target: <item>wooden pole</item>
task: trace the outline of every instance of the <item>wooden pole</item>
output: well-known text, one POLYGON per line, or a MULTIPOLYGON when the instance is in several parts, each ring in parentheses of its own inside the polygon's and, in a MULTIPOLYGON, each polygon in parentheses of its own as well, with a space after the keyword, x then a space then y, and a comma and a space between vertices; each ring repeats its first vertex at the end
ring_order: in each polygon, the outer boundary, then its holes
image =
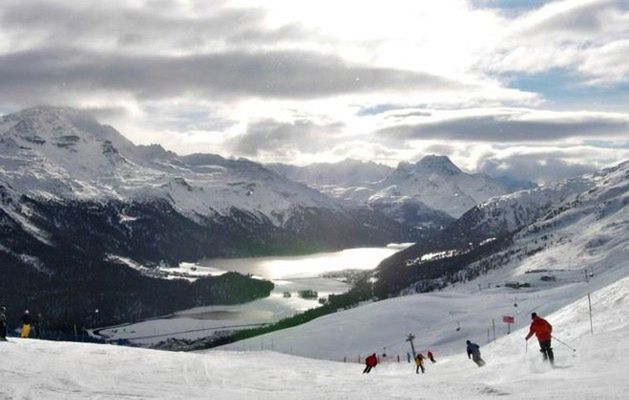
POLYGON ((496 338, 495 321, 494 318, 493 320, 492 318, 492 323, 493 337, 493 341, 495 344, 496 338))
POLYGON ((411 348, 413 356, 413 358, 414 360, 416 356, 416 352, 415 350, 413 341, 415 338, 415 336, 411 333, 410 332, 406 340, 407 341, 410 343, 411 348))
POLYGON ((591 333, 593 336, 593 328, 592 313, 591 296, 589 292, 588 294, 589 314, 590 319, 591 333))

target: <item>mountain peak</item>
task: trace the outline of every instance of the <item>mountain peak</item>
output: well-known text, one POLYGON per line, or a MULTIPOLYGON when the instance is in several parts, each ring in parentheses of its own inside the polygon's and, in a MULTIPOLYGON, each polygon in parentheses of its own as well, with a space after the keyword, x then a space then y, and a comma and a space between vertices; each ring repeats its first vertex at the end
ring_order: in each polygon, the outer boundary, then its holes
POLYGON ((6 128, 8 128, 7 134, 13 134, 22 138, 29 138, 41 143, 48 141, 57 142, 61 139, 67 139, 72 137, 76 140, 82 138, 87 140, 108 141, 119 147, 133 147, 132 143, 110 126, 101 124, 88 111, 69 107, 47 106, 36 106, 11 114, 2 117, 2 122, 7 123, 6 128))
POLYGON ((439 155, 427 155, 417 162, 414 166, 424 169, 440 172, 445 172, 453 175, 458 174, 462 172, 447 156, 439 155))

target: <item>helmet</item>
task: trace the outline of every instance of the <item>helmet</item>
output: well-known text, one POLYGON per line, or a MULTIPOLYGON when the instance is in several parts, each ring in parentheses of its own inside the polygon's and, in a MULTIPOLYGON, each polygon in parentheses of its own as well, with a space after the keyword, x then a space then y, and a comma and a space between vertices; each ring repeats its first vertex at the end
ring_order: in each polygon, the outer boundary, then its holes
POLYGON ((535 313, 534 311, 531 315, 531 317, 532 319, 536 317, 537 317, 536 311, 535 313))

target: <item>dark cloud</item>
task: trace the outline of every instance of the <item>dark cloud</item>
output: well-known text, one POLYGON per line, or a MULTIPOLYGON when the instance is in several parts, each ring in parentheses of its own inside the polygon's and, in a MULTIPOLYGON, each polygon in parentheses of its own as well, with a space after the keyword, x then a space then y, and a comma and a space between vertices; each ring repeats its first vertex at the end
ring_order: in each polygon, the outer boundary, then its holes
POLYGON ((433 114, 430 112, 426 111, 422 111, 416 110, 418 111, 412 111, 396 113, 388 115, 387 116, 386 118, 401 119, 403 119, 411 117, 425 117, 430 116, 433 114))
POLYGON ((118 117, 123 117, 128 115, 129 113, 128 109, 121 107, 81 107, 80 109, 95 117, 97 119, 102 119, 100 118, 106 119, 118 117))
POLYGON ((234 141, 233 146, 236 152, 253 157, 261 152, 270 152, 283 156, 295 151, 302 151, 313 152, 327 147, 331 147, 332 143, 337 141, 336 134, 343 128, 343 124, 339 123, 320 125, 308 120, 298 120, 291 123, 280 122, 273 120, 263 120, 249 125, 247 133, 234 141))
POLYGON ((380 133, 403 139, 452 139, 497 142, 550 141, 570 137, 592 137, 610 135, 623 135, 629 132, 629 121, 611 117, 587 115, 579 116, 558 116, 552 119, 540 117, 536 118, 527 115, 525 119, 513 113, 513 115, 497 115, 456 118, 435 122, 407 125, 399 125, 381 130, 380 133))
POLYGON ((395 89, 429 89, 454 87, 454 83, 430 75, 393 69, 348 65, 337 57, 297 51, 280 51, 256 53, 234 51, 221 53, 180 56, 171 56, 107 54, 64 49, 46 49, 7 54, 0 57, 0 100, 4 103, 37 103, 64 95, 69 96, 73 93, 90 93, 96 91, 130 93, 140 99, 159 99, 191 94, 206 96, 251 96, 302 99, 395 89))
POLYGON ((244 30, 228 37, 227 41, 234 44, 247 44, 252 45, 267 43, 275 43, 282 41, 306 38, 313 33, 305 30, 300 24, 295 23, 283 26, 279 28, 269 30, 267 29, 254 28, 244 30))
MULTIPOLYGON (((87 4, 78 2, 22 1, 10 1, 0 9, 0 24, 5 30, 16 33, 17 40, 35 33, 43 46, 50 47, 67 46, 74 43, 90 40, 95 47, 116 37, 119 46, 139 46, 146 45, 153 49, 155 45, 199 46, 205 43, 225 39, 226 34, 234 35, 240 32, 255 32, 267 15, 263 10, 254 8, 242 9, 220 8, 218 4, 213 4, 214 11, 211 15, 187 16, 178 13, 182 5, 171 1, 160 2, 159 7, 149 2, 144 7, 111 7, 107 3, 87 4)), ((282 31, 287 35, 293 31, 282 31)), ((274 40, 280 39, 276 34, 274 40)))
POLYGON ((543 183, 554 182, 588 173, 598 169, 597 166, 580 162, 568 162, 558 157, 561 154, 551 153, 529 153, 525 154, 520 154, 500 159, 490 158, 483 160, 479 167, 479 171, 495 177, 506 176, 520 180, 524 180, 539 183, 543 183))

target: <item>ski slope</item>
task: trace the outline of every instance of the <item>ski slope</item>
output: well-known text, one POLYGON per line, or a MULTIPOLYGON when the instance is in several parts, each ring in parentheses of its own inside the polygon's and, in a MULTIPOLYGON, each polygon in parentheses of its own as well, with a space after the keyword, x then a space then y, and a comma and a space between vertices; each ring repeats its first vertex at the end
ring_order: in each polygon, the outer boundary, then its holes
POLYGON ((437 364, 429 364, 425 375, 415 375, 413 366, 406 363, 389 362, 381 364, 369 375, 361 374, 363 365, 305 358, 272 352, 239 352, 211 351, 203 353, 176 353, 102 345, 67 343, 14 339, 0 346, 3 361, 0 365, 0 399, 208 399, 360 399, 369 398, 408 399, 458 399, 503 397, 517 399, 626 399, 629 395, 629 383, 626 378, 629 367, 629 340, 626 335, 629 322, 629 278, 624 278, 593 293, 596 302, 595 335, 590 335, 586 304, 581 301, 568 305, 549 316, 561 338, 577 348, 576 352, 555 343, 557 366, 554 370, 543 364, 533 342, 526 353, 523 338, 527 330, 522 329, 480 348, 488 365, 480 369, 467 359, 462 342, 460 351, 446 356, 437 352, 437 364))

